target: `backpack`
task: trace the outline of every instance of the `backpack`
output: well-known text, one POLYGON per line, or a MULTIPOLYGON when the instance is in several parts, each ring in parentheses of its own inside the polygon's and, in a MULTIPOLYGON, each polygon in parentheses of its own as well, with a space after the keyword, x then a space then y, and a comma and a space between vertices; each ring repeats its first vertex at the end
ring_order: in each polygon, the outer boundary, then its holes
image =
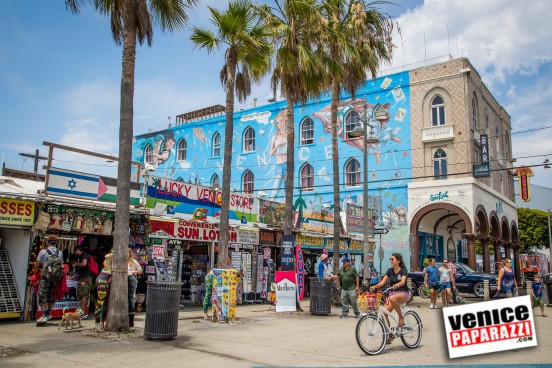
POLYGON ((87 263, 89 269, 94 279, 95 278, 99 275, 99 267, 96 261, 93 256, 89 255, 89 260, 87 263))
POLYGON ((46 281, 51 282, 55 282, 59 281, 62 277, 63 273, 63 261, 60 257, 60 251, 56 248, 54 252, 47 248, 46 250, 47 254, 47 258, 43 265, 42 278, 46 281))

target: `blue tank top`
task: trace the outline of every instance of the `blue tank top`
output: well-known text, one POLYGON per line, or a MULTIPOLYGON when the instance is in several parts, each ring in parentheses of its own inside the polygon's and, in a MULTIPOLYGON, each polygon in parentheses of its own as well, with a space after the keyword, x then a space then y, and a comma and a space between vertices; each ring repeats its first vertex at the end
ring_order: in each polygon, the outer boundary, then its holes
POLYGON ((509 288, 513 288, 515 284, 514 281, 515 274, 512 268, 512 271, 508 271, 505 267, 504 269, 504 273, 502 279, 502 283, 501 281, 502 286, 508 287, 509 288))

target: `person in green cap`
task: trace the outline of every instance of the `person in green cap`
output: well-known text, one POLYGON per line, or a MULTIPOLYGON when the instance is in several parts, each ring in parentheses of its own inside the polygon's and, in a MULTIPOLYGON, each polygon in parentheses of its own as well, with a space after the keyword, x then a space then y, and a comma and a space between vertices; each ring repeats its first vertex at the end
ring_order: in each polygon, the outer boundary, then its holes
POLYGON ((348 318, 349 310, 349 302, 353 310, 356 319, 361 315, 358 308, 358 292, 360 291, 359 286, 359 278, 357 270, 353 267, 352 268, 350 258, 346 257, 342 259, 343 267, 339 270, 337 275, 330 276, 328 279, 334 279, 341 278, 341 291, 342 313, 339 318, 348 318))

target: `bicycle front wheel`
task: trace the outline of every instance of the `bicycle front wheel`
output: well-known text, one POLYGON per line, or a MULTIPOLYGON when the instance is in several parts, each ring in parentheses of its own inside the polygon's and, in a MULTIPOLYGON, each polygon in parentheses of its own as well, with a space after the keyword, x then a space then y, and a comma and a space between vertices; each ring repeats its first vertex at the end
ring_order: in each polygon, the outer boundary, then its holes
POLYGON ((419 316, 416 312, 409 310, 404 313, 404 317, 405 325, 401 329, 400 337, 403 343, 406 347, 411 349, 418 347, 421 342, 422 336, 422 322, 419 316))
POLYGON ((387 330, 383 321, 373 314, 367 314, 369 315, 362 316, 357 323, 355 334, 357 343, 360 349, 365 353, 369 355, 376 355, 382 352, 386 344, 387 330))

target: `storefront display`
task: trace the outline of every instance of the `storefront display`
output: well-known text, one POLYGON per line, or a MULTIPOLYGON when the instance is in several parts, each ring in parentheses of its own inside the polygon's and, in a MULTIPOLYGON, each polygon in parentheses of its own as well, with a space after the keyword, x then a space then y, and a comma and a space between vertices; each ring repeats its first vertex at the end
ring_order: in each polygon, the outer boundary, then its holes
POLYGON ((236 270, 232 269, 229 270, 213 269, 213 276, 212 303, 213 319, 220 321, 225 321, 235 319, 236 315, 237 284, 238 274, 236 270))

